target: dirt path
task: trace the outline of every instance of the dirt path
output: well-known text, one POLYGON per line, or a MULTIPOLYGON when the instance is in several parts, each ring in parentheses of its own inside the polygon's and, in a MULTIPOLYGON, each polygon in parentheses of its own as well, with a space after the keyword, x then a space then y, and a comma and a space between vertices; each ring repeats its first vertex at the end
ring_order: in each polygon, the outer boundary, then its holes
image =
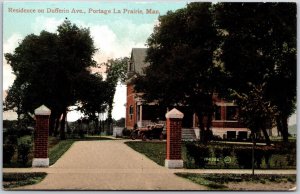
POLYGON ((109 141, 83 141, 75 142, 72 146, 54 165, 47 169, 30 169, 30 171, 46 171, 48 174, 44 180, 38 184, 29 186, 19 187, 18 190, 105 190, 206 190, 206 187, 198 185, 187 180, 176 176, 172 171, 158 165, 144 156, 134 151, 123 143, 124 141, 115 140, 109 141))

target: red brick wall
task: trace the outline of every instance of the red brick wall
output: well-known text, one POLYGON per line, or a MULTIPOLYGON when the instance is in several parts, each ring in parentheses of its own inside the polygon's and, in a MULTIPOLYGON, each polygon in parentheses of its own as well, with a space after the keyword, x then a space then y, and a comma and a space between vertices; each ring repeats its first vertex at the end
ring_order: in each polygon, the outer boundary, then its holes
POLYGON ((133 85, 131 84, 127 84, 127 95, 126 112, 126 128, 129 129, 133 129, 134 125, 137 121, 136 120, 136 104, 134 98, 135 94, 134 92, 133 85), (129 113, 130 107, 131 106, 133 106, 133 112, 132 119, 129 113))
POLYGON ((223 121, 212 121, 212 125, 213 127, 222 128, 242 128, 244 127, 241 123, 237 121, 238 122, 223 121))
POLYGON ((221 120, 226 120, 226 106, 222 106, 220 107, 221 109, 221 120))
POLYGON ((168 118, 166 123, 167 135, 167 154, 166 159, 171 160, 180 160, 181 158, 181 131, 182 119, 180 119, 168 118))
POLYGON ((47 115, 36 115, 36 124, 34 138, 34 158, 48 158, 48 144, 49 126, 49 116, 47 115))

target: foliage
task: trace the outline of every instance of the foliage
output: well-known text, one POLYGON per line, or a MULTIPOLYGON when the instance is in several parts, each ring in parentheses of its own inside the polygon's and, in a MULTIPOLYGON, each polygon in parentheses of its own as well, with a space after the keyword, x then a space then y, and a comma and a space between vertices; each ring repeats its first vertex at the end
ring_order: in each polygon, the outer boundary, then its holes
POLYGON ((187 150, 187 154, 193 158, 195 162, 196 167, 199 168, 204 168, 208 162, 207 158, 208 158, 213 154, 210 152, 210 148, 206 145, 195 143, 187 142, 185 145, 187 150))
POLYGON ((6 135, 5 133, 3 140, 4 140, 4 144, 7 144, 5 143, 10 144, 17 145, 18 141, 18 136, 16 135, 6 135))
POLYGON ((25 136, 31 136, 33 133, 34 128, 29 127, 27 128, 23 127, 19 127, 15 126, 11 128, 7 128, 4 132, 3 130, 3 136, 5 141, 7 141, 7 140, 14 144, 17 144, 17 138, 19 138, 25 136))
POLYGON ((108 105, 108 118, 107 118, 109 127, 111 125, 113 121, 112 119, 113 101, 116 90, 116 89, 118 82, 124 82, 126 78, 127 66, 128 60, 130 60, 126 57, 122 58, 113 59, 109 60, 107 64, 106 65, 106 70, 107 76, 106 81, 108 85, 107 85, 108 105))
POLYGON ((18 127, 17 126, 17 121, 15 120, 3 120, 3 129, 14 128, 18 127))
POLYGON ((15 145, 11 144, 3 144, 3 163, 7 163, 9 164, 11 162, 12 158, 14 155, 16 150, 15 145))
POLYGON ((212 99, 214 91, 221 86, 221 78, 223 75, 221 67, 217 63, 215 59, 214 54, 219 44, 219 40, 217 36, 217 31, 214 25, 213 16, 211 10, 212 3, 202 3, 197 2, 187 4, 187 8, 179 9, 174 12, 170 11, 165 15, 159 17, 159 24, 155 27, 153 32, 147 41, 148 47, 146 60, 151 65, 145 69, 145 76, 141 75, 136 78, 135 82, 135 90, 144 93, 143 98, 149 102, 156 101, 162 106, 172 106, 176 105, 189 106, 193 108, 199 119, 199 126, 201 130, 201 140, 206 141, 205 131, 210 129, 213 110, 213 101, 212 99), (207 125, 204 126, 204 116, 208 117, 207 125))
POLYGON ((23 136, 18 139, 18 144, 17 148, 18 152, 17 159, 18 157, 18 162, 25 167, 29 160, 29 156, 31 153, 32 147, 33 145, 32 140, 32 136, 30 136, 26 135, 28 136, 23 136))
POLYGON ((47 174, 48 173, 40 172, 36 172, 32 173, 3 173, 3 185, 4 189, 14 188, 17 187, 27 185, 35 184, 43 180, 47 174))
MULTIPOLYGON (((80 28, 66 19, 57 29, 57 33, 51 33, 43 31, 38 35, 31 34, 26 36, 19 44, 13 53, 6 53, 5 58, 11 66, 16 78, 12 86, 8 91, 8 95, 5 101, 5 107, 17 111, 18 115, 23 114, 32 113, 38 107, 43 104, 51 109, 50 126, 50 133, 53 133, 55 120, 58 122, 63 113, 60 128, 60 138, 65 139, 64 128, 64 124, 68 106, 73 105, 78 99, 75 98, 76 88, 75 81, 79 74, 83 72, 88 72, 88 68, 96 65, 92 57, 96 51, 93 41, 90 35, 89 29, 85 28, 80 28)), ((57 123, 56 128, 59 128, 57 123)))
MULTIPOLYGON (((188 142, 182 145, 182 159, 183 159, 185 168, 192 168, 190 169, 199 168, 226 169, 239 169, 247 167, 248 169, 251 168, 251 157, 252 149, 250 145, 241 145, 235 144, 229 145, 221 143, 216 144, 210 143, 205 147, 198 143, 197 142, 194 146, 192 142, 188 142), (206 155, 210 155, 206 157, 201 156, 203 150, 206 155), (219 158, 216 154, 216 150, 219 150, 220 153, 219 158), (195 163, 196 159, 200 165, 200 166, 195 163), (187 144, 190 146, 189 148, 185 145, 187 144), (247 158, 247 154, 251 154, 247 158), (205 162, 205 166, 201 165, 205 162), (192 157, 190 153, 194 154, 192 157), (243 152, 239 154, 238 152, 243 152)), ((257 159, 255 162, 257 167, 259 167, 263 169, 295 169, 296 165, 296 159, 295 144, 287 150, 281 151, 284 150, 280 147, 275 146, 256 146, 255 151, 255 156, 257 159)), ((164 162, 166 150, 166 142, 136 142, 132 141, 125 143, 129 146, 135 150, 145 155, 160 165, 164 166, 164 162), (164 155, 159 155, 158 153, 162 154, 164 155)))
POLYGON ((252 165, 252 153, 250 149, 235 149, 235 153, 239 167, 242 168, 251 169, 252 165))
POLYGON ((122 135, 126 137, 129 137, 132 132, 132 130, 125 128, 124 128, 122 132, 122 135))
POLYGON ((18 162, 22 164, 22 165, 26 165, 29 160, 29 155, 31 151, 32 147, 32 145, 27 143, 20 143, 18 146, 18 162))
POLYGON ((124 127, 125 125, 125 118, 121 118, 118 120, 114 120, 114 124, 119 127, 124 127))
POLYGON ((220 59, 223 63, 226 72, 228 76, 228 88, 232 89, 229 93, 234 92, 237 97, 237 104, 243 109, 246 126, 255 131, 262 130, 268 143, 268 137, 265 130, 267 122, 270 128, 276 119, 277 128, 282 132, 284 141, 288 142, 287 123, 287 118, 295 111, 296 93, 296 3, 219 3, 214 6, 217 27, 222 33, 223 44, 221 46, 220 59), (265 118, 268 114, 270 118, 265 118))
POLYGON ((126 57, 122 58, 119 58, 108 60, 108 62, 106 65, 107 71, 106 69, 107 76, 107 80, 114 85, 116 85, 118 81, 123 82, 125 82, 127 69, 127 64, 129 59, 126 57))
POLYGON ((215 4, 194 2, 189 4, 184 8, 159 17, 159 23, 147 41, 148 47, 146 61, 150 63, 149 67, 145 69, 145 76, 141 75, 135 79, 135 90, 144 93, 143 98, 149 102, 156 101, 162 106, 168 106, 176 104, 193 107, 198 117, 201 141, 206 143, 207 133, 211 127, 214 93, 228 101, 235 101, 241 108, 241 120, 253 131, 262 131, 268 144, 270 143, 266 129, 271 127, 276 123, 278 128, 282 133, 284 141, 288 140, 287 118, 295 111, 296 101, 296 3, 219 3, 215 4), (206 116, 207 122, 202 122, 206 116))
POLYGON ((87 116, 87 123, 88 123, 93 120, 95 130, 99 130, 99 114, 104 112, 110 99, 110 97, 108 94, 109 88, 109 84, 105 81, 103 81, 103 79, 101 75, 96 73, 97 74, 91 74, 87 72, 82 72, 84 73, 79 74, 75 82, 77 90, 76 95, 77 99, 79 99, 77 105, 77 109, 87 116))
POLYGON ((267 133, 266 129, 273 127, 273 123, 275 122, 275 118, 277 114, 276 111, 276 107, 266 98, 265 91, 265 84, 256 86, 251 83, 248 83, 249 87, 248 88, 249 90, 245 92, 232 91, 232 94, 235 98, 238 105, 239 103, 240 111, 239 118, 242 123, 254 133, 263 132, 268 145, 272 144, 267 133))
POLYGON ((254 175, 255 176, 248 174, 206 174, 184 173, 175 173, 176 175, 190 180, 198 184, 206 186, 211 189, 223 189, 228 190, 228 188, 227 184, 230 183, 248 182, 259 183, 265 183, 274 184, 274 182, 280 183, 281 182, 288 182, 295 183, 296 181, 296 176, 294 175, 270 175, 266 174, 254 175))

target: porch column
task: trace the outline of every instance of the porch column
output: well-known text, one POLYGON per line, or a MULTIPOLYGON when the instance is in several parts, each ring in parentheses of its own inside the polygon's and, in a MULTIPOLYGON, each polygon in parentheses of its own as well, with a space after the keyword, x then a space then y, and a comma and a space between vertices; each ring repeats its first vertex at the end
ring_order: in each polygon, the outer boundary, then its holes
POLYGON ((142 105, 140 105, 140 114, 139 117, 140 115, 139 121, 140 119, 140 124, 142 127, 142 105))

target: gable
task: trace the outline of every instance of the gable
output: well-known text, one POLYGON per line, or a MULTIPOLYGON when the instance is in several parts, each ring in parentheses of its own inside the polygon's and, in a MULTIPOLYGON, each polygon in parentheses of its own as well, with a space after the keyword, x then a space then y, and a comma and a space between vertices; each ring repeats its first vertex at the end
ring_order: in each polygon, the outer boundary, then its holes
POLYGON ((129 65, 128 70, 129 72, 136 73, 142 75, 144 74, 144 71, 145 67, 149 66, 149 65, 148 61, 146 64, 145 60, 147 52, 147 48, 133 48, 132 50, 131 57, 131 61, 129 65))

